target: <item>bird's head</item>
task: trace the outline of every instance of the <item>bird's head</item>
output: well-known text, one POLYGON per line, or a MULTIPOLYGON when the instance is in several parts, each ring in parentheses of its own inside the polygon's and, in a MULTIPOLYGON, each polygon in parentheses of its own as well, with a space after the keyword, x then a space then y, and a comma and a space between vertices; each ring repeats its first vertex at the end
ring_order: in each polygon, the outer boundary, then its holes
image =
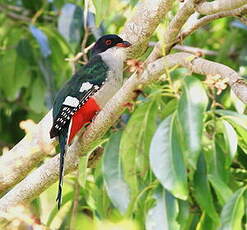
POLYGON ((103 36, 98 39, 92 49, 92 56, 93 56, 100 53, 104 52, 110 48, 115 47, 126 48, 132 45, 127 41, 125 41, 117 35, 113 34, 108 34, 103 36))

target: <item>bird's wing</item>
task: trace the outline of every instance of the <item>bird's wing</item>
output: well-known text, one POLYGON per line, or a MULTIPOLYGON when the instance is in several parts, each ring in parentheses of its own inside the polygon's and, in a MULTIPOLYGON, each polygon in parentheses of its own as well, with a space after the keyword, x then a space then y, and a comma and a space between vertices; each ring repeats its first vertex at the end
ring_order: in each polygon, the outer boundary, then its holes
POLYGON ((100 56, 98 56, 92 60, 74 75, 65 85, 58 93, 55 100, 53 108, 53 125, 50 134, 51 138, 58 136, 61 130, 65 127, 69 125, 69 122, 75 112, 83 106, 91 96, 95 94, 103 85, 107 78, 108 67, 102 60, 100 56))

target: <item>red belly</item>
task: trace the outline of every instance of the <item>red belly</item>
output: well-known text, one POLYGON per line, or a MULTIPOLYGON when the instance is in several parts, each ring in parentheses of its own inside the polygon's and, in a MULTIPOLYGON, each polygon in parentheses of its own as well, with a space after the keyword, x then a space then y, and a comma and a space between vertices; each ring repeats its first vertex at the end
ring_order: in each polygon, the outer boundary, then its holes
POLYGON ((90 98, 73 116, 71 120, 71 123, 69 129, 68 135, 67 144, 70 144, 74 137, 77 133, 85 124, 90 123, 98 111, 100 111, 100 107, 97 105, 96 101, 92 98, 90 98))

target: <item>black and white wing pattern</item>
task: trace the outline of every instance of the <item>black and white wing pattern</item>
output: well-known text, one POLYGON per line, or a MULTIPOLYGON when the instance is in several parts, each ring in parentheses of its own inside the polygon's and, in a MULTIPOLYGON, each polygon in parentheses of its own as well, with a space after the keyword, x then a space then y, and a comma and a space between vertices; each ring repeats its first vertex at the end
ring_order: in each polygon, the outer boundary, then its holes
POLYGON ((53 107, 53 125, 50 131, 50 137, 52 138, 59 135, 62 129, 69 126, 69 122, 73 115, 86 103, 88 99, 96 93, 104 84, 107 79, 108 66, 103 62, 100 56, 96 56, 89 63, 80 69, 65 85, 58 93, 55 100, 53 107))

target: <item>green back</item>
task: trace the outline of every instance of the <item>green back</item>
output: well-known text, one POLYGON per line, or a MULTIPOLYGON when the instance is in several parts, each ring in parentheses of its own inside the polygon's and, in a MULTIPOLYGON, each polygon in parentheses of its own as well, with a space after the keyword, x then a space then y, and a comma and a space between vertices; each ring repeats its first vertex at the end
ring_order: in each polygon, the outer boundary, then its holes
POLYGON ((100 55, 95 55, 89 62, 89 63, 80 68, 72 77, 69 81, 67 81, 62 89, 57 93, 53 107, 53 115, 54 121, 60 112, 60 110, 64 101, 67 96, 70 96, 78 98, 79 100, 83 100, 83 99, 87 93, 87 91, 81 92, 79 91, 81 86, 83 82, 88 82, 94 85, 99 85, 97 86, 101 87, 103 82, 105 81, 107 77, 107 73, 109 68, 106 64, 102 59, 100 55))

